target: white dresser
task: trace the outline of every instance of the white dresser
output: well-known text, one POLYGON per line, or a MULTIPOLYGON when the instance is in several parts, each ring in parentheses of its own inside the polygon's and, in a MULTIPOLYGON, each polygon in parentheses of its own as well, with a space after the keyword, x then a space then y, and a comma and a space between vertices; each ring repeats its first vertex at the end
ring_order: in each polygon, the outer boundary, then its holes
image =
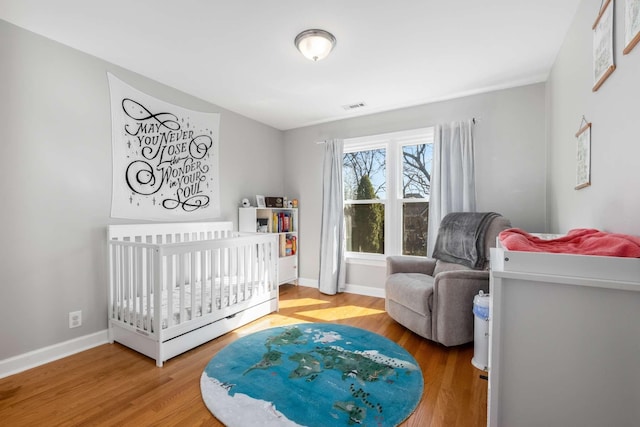
POLYGON ((491 280, 489 366, 489 394, 488 425, 496 427, 636 426, 640 425, 640 259, 508 251, 500 247, 491 250, 491 280))

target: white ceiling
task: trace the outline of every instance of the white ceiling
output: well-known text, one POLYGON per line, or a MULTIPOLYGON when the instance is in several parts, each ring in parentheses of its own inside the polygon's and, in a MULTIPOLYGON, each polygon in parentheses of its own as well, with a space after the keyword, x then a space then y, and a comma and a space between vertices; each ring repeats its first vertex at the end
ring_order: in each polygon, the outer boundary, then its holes
POLYGON ((230 110, 283 130, 492 90, 542 81, 546 79, 578 6, 579 0, 261 0, 0 0, 0 18, 230 110), (338 44, 326 60, 315 63, 303 57, 294 47, 293 40, 298 33, 309 28, 325 29, 335 35, 338 44), (364 102, 367 107, 345 112, 342 105, 364 102))

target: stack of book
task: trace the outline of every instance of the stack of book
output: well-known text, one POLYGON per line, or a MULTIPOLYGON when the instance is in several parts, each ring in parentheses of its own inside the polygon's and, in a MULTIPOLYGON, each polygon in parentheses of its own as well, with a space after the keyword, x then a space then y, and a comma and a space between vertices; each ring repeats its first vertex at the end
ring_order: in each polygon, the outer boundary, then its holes
POLYGON ((273 225, 272 223, 273 232, 290 232, 294 231, 293 228, 293 222, 291 217, 291 213, 287 212, 274 212, 273 217, 273 225))

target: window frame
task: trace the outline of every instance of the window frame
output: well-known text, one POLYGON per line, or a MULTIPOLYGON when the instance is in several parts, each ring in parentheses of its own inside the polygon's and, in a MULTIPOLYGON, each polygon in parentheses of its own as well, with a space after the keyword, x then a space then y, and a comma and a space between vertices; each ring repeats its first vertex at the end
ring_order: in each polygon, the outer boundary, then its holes
POLYGON ((379 254, 345 251, 345 256, 348 262, 352 263, 369 264, 373 262, 383 263, 388 255, 401 255, 403 251, 403 223, 402 225, 403 215, 402 211, 404 203, 410 203, 429 202, 429 195, 425 198, 403 198, 402 186, 403 182, 403 160, 402 151, 404 146, 423 144, 433 144, 435 127, 426 127, 417 129, 346 139, 344 141, 344 154, 361 151, 380 149, 385 149, 386 154, 385 169, 385 176, 386 198, 370 200, 342 200, 345 206, 349 204, 380 203, 384 206, 385 217, 384 236, 384 254, 379 254))

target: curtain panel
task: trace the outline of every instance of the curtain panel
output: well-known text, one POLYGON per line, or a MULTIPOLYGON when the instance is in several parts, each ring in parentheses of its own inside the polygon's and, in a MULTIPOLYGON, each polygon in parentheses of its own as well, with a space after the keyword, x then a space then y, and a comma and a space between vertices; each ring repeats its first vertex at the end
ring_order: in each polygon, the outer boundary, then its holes
POLYGON ((440 223, 443 217, 450 212, 476 212, 476 204, 474 146, 474 121, 472 119, 465 121, 459 121, 435 126, 431 190, 429 206, 429 213, 427 255, 432 255, 440 223))
POLYGON ((344 291, 345 287, 346 266, 345 257, 343 195, 342 171, 343 161, 343 140, 333 139, 324 142, 323 180, 320 252, 319 290, 323 293, 332 295, 344 291))

